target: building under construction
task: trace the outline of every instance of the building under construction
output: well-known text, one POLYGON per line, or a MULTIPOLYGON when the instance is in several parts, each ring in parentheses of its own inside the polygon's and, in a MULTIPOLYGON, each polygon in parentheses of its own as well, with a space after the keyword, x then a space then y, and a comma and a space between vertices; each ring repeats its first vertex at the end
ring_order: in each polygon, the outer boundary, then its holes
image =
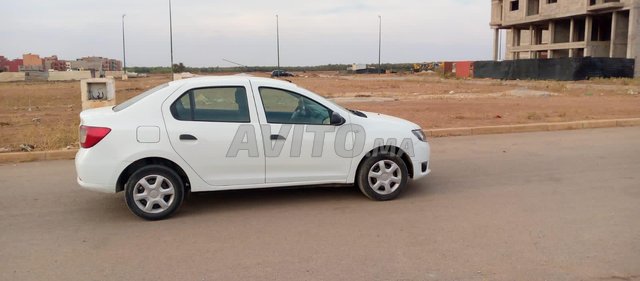
POLYGON ((635 76, 638 77, 640 66, 637 57, 640 52, 640 0, 492 0, 492 12, 490 25, 494 30, 494 48, 493 55, 495 61, 500 58, 500 47, 502 40, 506 40, 505 60, 556 58, 618 58, 635 59, 635 76), (506 30, 506 38, 501 38, 500 30, 506 30))

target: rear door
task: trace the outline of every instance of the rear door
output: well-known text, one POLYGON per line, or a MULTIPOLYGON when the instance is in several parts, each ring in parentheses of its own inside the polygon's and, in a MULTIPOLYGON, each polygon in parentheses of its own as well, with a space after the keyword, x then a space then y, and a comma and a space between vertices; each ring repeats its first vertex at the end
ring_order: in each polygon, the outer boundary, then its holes
POLYGON ((236 78, 228 81, 210 82, 192 82, 182 87, 168 98, 163 105, 163 114, 170 141, 174 149, 204 181, 213 186, 227 186, 265 183, 265 161, 263 156, 260 136, 258 119, 254 101, 249 81, 244 79, 240 80, 236 78), (245 144, 243 148, 249 148, 236 151, 235 155, 227 155, 236 135, 239 131, 243 133, 245 144), (261 145, 252 145, 257 142, 261 145))

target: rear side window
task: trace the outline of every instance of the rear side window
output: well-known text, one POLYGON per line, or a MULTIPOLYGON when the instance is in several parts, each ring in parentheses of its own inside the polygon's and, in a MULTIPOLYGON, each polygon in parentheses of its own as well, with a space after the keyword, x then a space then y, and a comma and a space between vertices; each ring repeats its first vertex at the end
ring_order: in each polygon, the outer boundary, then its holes
POLYGON ((172 108, 172 112, 174 117, 179 120, 192 120, 193 116, 192 115, 190 94, 185 94, 173 104, 172 108))
POLYGON ((144 92, 120 104, 113 107, 113 111, 117 112, 127 108, 128 107, 136 103, 146 97, 168 86, 169 85, 168 83, 164 83, 151 89, 144 92))
POLYGON ((200 88, 189 90, 178 99, 171 105, 171 112, 174 118, 178 120, 189 121, 228 122, 236 122, 245 123, 250 122, 249 111, 246 91, 244 87, 214 87, 210 88, 200 88))

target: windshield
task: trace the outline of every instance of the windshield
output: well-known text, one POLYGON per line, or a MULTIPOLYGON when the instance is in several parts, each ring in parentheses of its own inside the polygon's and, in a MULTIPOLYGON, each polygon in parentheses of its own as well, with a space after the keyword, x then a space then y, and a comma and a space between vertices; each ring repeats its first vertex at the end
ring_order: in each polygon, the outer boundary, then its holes
POLYGON ((146 91, 120 104, 113 107, 113 111, 117 112, 126 108, 132 105, 146 97, 168 86, 170 84, 166 83, 165 83, 160 85, 146 91))
POLYGON ((342 106, 336 103, 333 99, 328 98, 325 100, 327 100, 334 105, 341 109, 346 110, 344 111, 349 111, 349 109, 345 108, 342 106))

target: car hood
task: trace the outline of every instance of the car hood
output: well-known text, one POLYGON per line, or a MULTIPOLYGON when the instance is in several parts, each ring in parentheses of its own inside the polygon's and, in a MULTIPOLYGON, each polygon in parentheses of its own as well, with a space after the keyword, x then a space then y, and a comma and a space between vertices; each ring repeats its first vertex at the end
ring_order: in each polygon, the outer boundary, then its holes
POLYGON ((414 123, 404 119, 393 116, 383 114, 379 113, 362 111, 367 117, 371 121, 375 123, 384 124, 392 126, 399 126, 406 127, 410 129, 420 129, 420 126, 414 123))

